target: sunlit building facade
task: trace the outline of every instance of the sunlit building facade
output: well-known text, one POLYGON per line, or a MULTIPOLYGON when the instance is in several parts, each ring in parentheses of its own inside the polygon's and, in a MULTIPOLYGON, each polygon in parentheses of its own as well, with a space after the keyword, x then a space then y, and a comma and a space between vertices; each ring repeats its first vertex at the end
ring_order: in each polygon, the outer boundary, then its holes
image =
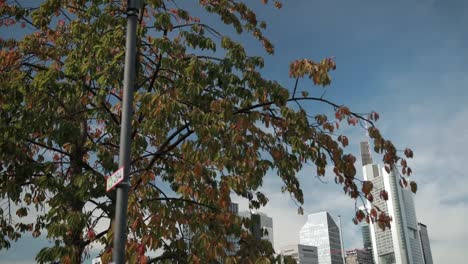
POLYGON ((317 247, 318 257, 318 264, 343 264, 342 246, 340 240, 340 230, 335 222, 328 212, 322 212, 320 213, 312 214, 308 215, 307 221, 301 229, 300 232, 300 244, 313 246, 317 247))
POLYGON ((368 250, 366 249, 355 249, 351 250, 347 250, 346 253, 346 264, 372 264, 372 256, 368 250))
POLYGON ((363 244, 364 248, 368 253, 370 257, 371 261, 370 263, 372 264, 374 263, 373 259, 373 255, 372 240, 370 230, 370 225, 365 222, 364 222, 361 227, 362 236, 363 240, 363 244))
POLYGON ((292 257, 296 262, 298 264, 318 264, 318 254, 317 247, 313 246, 309 246, 300 244, 294 244, 296 245, 292 245, 284 246, 281 250, 281 254, 283 257, 288 256, 292 257))
POLYGON ((371 194, 375 197, 373 204, 368 203, 368 208, 375 206, 387 214, 392 217, 392 228, 383 230, 375 224, 370 224, 370 230, 374 260, 374 264, 424 264, 421 243, 418 234, 418 228, 415 207, 411 191, 400 186, 398 170, 396 169, 389 173, 377 164, 373 164, 370 154, 370 147, 368 142, 361 142, 361 149, 364 180, 371 181, 374 187, 371 194), (379 197, 382 190, 388 191, 388 201, 376 197, 379 197))

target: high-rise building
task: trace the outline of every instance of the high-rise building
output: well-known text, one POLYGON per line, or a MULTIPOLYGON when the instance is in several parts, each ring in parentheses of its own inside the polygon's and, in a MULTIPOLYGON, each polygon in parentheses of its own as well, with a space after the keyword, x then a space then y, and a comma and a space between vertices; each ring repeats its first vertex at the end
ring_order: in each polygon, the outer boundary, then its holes
POLYGON ((373 252, 371 235, 370 230, 370 225, 365 222, 364 222, 361 227, 363 242, 364 249, 366 249, 369 254, 371 258, 371 264, 373 264, 374 263, 373 258, 373 252))
MULTIPOLYGON (((240 248, 239 242, 239 238, 234 235, 230 235, 227 237, 227 241, 231 244, 232 248, 226 250, 226 254, 229 256, 235 255, 236 253, 240 248)), ((230 203, 229 207, 229 211, 233 214, 237 215, 239 212, 237 203, 230 203)))
POLYGON ((421 243, 424 259, 424 263, 427 264, 433 264, 433 262, 430 244, 429 239, 428 231, 427 230, 427 226, 421 223, 418 223, 419 231, 419 236, 421 243))
POLYGON ((388 192, 388 200, 379 199, 375 199, 372 205, 369 202, 368 207, 377 207, 382 211, 392 217, 392 228, 383 230, 375 224, 370 224, 370 230, 375 264, 423 264, 424 262, 420 241, 418 237, 418 229, 415 208, 411 191, 400 186, 399 181, 399 173, 396 168, 389 173, 377 164, 368 164, 369 160, 372 161, 372 158, 369 159, 368 153, 370 152, 368 143, 361 145, 363 169, 364 180, 371 181, 373 184, 372 196, 379 197, 381 191, 384 190, 388 192))
POLYGON ((366 249, 355 249, 351 250, 347 250, 346 253, 346 264, 372 264, 372 256, 368 250, 366 249))
POLYGON ((340 230, 335 222, 328 212, 322 212, 320 213, 312 214, 308 215, 307 221, 301 229, 300 232, 300 244, 313 246, 317 247, 318 253, 318 264, 343 264, 342 246, 340 242, 340 230))
POLYGON ((318 256, 317 247, 313 246, 309 246, 300 244, 294 244, 296 245, 292 245, 284 246, 281 250, 281 254, 284 258, 284 256, 289 256, 293 258, 296 262, 298 264, 318 264, 318 256))
POLYGON ((252 220, 252 229, 251 231, 254 236, 258 239, 260 239, 269 240, 269 241, 273 247, 274 245, 273 220, 272 218, 263 213, 259 212, 256 212, 244 211, 239 213, 239 216, 249 218, 252 220))
POLYGON ((364 141, 360 143, 361 156, 362 166, 373 164, 373 160, 370 151, 370 147, 369 142, 365 141, 364 141))

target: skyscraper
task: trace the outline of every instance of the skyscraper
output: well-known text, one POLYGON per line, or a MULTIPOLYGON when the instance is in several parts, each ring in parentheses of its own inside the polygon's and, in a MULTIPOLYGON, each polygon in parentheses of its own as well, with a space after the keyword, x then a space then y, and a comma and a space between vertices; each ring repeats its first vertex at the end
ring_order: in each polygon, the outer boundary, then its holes
POLYGON ((316 246, 318 251, 318 264, 343 264, 342 247, 340 240, 340 230, 335 222, 328 212, 322 212, 308 215, 307 221, 301 229, 300 232, 300 244, 314 246, 316 246))
MULTIPOLYGON (((235 255, 236 253, 240 248, 239 242, 239 238, 233 235, 229 235, 227 238, 227 240, 231 245, 232 243, 232 249, 230 249, 226 250, 226 254, 229 256, 235 255)), ((230 203, 229 207, 229 211, 233 214, 237 215, 239 212, 237 203, 230 203)))
POLYGON ((421 242, 424 259, 424 263, 427 264, 433 264, 433 262, 431 250, 428 233, 427 228, 427 226, 421 223, 418 223, 419 231, 419 237, 421 242))
POLYGON ((365 248, 371 257, 371 264, 374 263, 373 258, 373 254, 372 241, 371 237, 370 228, 369 224, 368 224, 364 222, 361 227, 361 229, 363 240, 363 242, 364 250, 365 248))
POLYGON ((313 246, 309 246, 300 244, 294 244, 296 245, 292 245, 284 246, 281 250, 281 255, 286 256, 290 256, 295 260, 297 264, 319 264, 318 260, 317 247, 313 246))
POLYGON ((256 212, 244 211, 239 213, 239 216, 249 218, 252 220, 253 224, 251 232, 257 239, 262 239, 269 240, 272 246, 274 246, 273 220, 272 218, 263 213, 259 212, 256 212))
POLYGON ((420 241, 418 237, 418 229, 415 208, 411 191, 399 185, 399 173, 396 168, 388 173, 377 164, 369 164, 369 160, 372 161, 369 157, 370 149, 369 143, 361 143, 361 149, 364 180, 371 181, 374 187, 371 194, 375 197, 379 197, 381 191, 384 190, 388 192, 388 200, 375 199, 372 206, 369 202, 368 207, 376 206, 393 218, 391 229, 382 230, 376 225, 371 223, 370 230, 375 264, 390 264, 394 263, 401 264, 423 264, 424 262, 420 241))
POLYGON ((346 253, 346 264, 372 264, 372 257, 368 250, 364 249, 355 249, 351 250, 347 250, 346 253))

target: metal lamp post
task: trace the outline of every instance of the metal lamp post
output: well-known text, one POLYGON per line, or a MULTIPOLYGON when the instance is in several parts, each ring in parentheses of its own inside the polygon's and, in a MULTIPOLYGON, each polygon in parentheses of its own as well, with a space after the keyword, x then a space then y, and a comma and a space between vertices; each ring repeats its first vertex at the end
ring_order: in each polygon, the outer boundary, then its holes
POLYGON ((134 86, 136 70, 135 68, 136 54, 136 39, 137 17, 139 12, 140 0, 128 0, 127 5, 127 21, 126 44, 124 75, 124 88, 120 138, 119 161, 119 167, 123 167, 123 181, 117 187, 117 191, 116 210, 114 227, 113 262, 117 264, 125 264, 125 250, 127 221, 127 214, 129 183, 130 162, 131 146, 131 123, 133 111, 132 107, 133 101, 134 86))

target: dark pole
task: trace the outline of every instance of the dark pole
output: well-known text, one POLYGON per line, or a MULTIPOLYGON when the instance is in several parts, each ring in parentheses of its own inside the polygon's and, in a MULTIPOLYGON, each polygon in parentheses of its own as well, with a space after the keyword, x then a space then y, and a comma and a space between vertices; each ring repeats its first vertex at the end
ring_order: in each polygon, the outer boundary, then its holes
POLYGON ((138 0, 128 0, 127 5, 127 22, 126 45, 124 77, 124 88, 121 126, 119 162, 119 167, 124 167, 124 180, 117 187, 116 213, 115 217, 114 234, 113 262, 116 264, 125 264, 125 249, 127 225, 127 212, 129 184, 130 161, 131 147, 131 123, 133 111, 132 107, 135 77, 136 72, 135 68, 136 52, 136 33, 138 9, 138 0))

